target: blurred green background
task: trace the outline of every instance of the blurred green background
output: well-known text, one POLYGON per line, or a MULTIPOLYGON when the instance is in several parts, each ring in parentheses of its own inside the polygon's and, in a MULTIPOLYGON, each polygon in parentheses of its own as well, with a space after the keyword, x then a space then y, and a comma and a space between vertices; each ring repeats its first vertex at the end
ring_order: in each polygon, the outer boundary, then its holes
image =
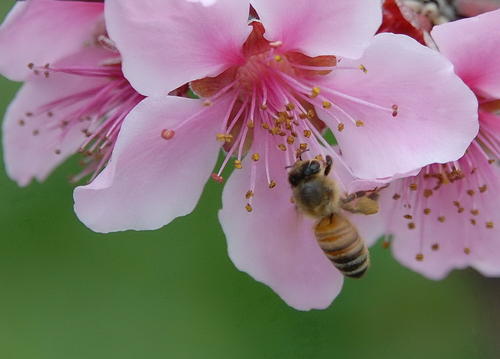
MULTIPOLYGON (((0 359, 19 359, 244 358, 406 358, 475 359, 500 357, 497 337, 500 327, 498 305, 499 283, 468 271, 456 272, 442 282, 429 281, 397 264, 388 252, 378 247, 372 250, 373 265, 368 276, 360 281, 347 281, 340 296, 327 311, 300 312, 289 308, 268 288, 235 269, 227 257, 225 240, 216 218, 220 204, 221 186, 209 183, 196 212, 154 232, 131 232, 108 235, 94 234, 79 223, 72 211, 72 188, 66 177, 78 170, 74 160, 55 172, 46 183, 19 189, 0 169, 0 359)), ((0 83, 0 110, 2 114, 19 86, 1 78, 0 83)), ((1 17, 5 15, 12 2, 8 0, 0 5, 1 17)))

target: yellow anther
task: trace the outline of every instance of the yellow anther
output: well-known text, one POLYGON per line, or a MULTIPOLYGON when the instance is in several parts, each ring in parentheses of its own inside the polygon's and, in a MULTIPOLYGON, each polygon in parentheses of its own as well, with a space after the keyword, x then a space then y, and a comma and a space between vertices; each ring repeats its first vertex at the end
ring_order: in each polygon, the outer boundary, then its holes
POLYGON ((303 133, 306 138, 307 138, 311 137, 312 133, 310 130, 304 130, 303 133))
POLYGON ((337 129, 338 127, 338 131, 341 132, 343 131, 345 127, 344 123, 339 123, 337 129))
POLYGON ((412 215, 407 214, 407 215, 402 216, 406 219, 411 220, 413 218, 412 215))
POLYGON ((365 75, 368 71, 367 69, 364 65, 360 64, 362 65, 359 65, 359 69, 365 73, 365 75))
POLYGON ((309 109, 307 113, 307 117, 310 119, 313 119, 316 115, 315 111, 313 109, 309 109))
POLYGON ((486 228, 491 229, 495 228, 494 227, 494 223, 492 221, 488 221, 487 223, 486 221, 486 228))
POLYGON ((416 226, 414 222, 411 222, 407 224, 408 228, 408 229, 412 230, 416 228, 416 226))
POLYGON ((461 207, 459 207, 457 211, 459 213, 463 213, 465 210, 465 208, 461 207))
POLYGON ((477 221, 476 220, 472 218, 471 220, 470 218, 470 221, 472 225, 476 225, 477 223, 477 221))
POLYGON ((253 120, 252 120, 247 123, 247 127, 250 129, 253 129, 255 125, 253 120))
POLYGON ((279 144, 278 147, 281 151, 286 151, 287 148, 286 147, 284 144, 279 144))
POLYGON ((314 87, 311 89, 311 93, 310 97, 313 98, 317 97, 320 93, 320 88, 318 87, 314 87))
POLYGON ((208 107, 212 105, 212 102, 209 100, 204 100, 203 102, 203 106, 204 106, 208 107))
POLYGON ((299 145, 299 149, 302 151, 306 151, 308 148, 308 144, 306 143, 302 143, 299 145))
POLYGON ((324 160, 324 159, 322 155, 319 155, 315 156, 315 159, 321 162, 325 161, 324 160))
POLYGON ((291 145, 294 143, 295 139, 293 136, 288 136, 287 139, 287 143, 291 145))
POLYGON ((54 152, 56 155, 60 155, 61 154, 61 150, 59 149, 55 149, 54 152))
POLYGON ((360 120, 357 120, 355 124, 356 124, 356 127, 362 127, 364 126, 364 122, 360 120))
POLYGON ((382 242, 382 246, 384 249, 388 249, 390 246, 391 242, 387 240, 385 240, 382 242))
POLYGON ((471 189, 469 190, 467 190, 467 194, 470 196, 474 196, 475 195, 475 191, 471 189))
POLYGON ((466 248, 468 247, 464 248, 464 253, 467 255, 469 255, 471 252, 470 248, 466 248))
POLYGON ((268 123, 264 122, 262 124, 262 128, 266 129, 267 130, 270 128, 268 123))
POLYGON ((394 194, 392 198, 395 200, 397 200, 401 198, 401 195, 400 195, 396 193, 397 194, 394 194))
POLYGON ((423 192, 424 197, 427 198, 431 197, 433 195, 433 191, 430 189, 425 189, 423 192))
POLYGON ((277 184, 276 183, 274 180, 271 180, 268 185, 269 188, 271 189, 275 188, 277 184))
POLYGON ((438 216, 438 221, 442 223, 444 223, 446 219, 446 217, 444 216, 440 216, 439 218, 438 216))
POLYGON ((415 258, 417 261, 423 261, 424 259, 424 255, 422 253, 418 253, 415 258))
POLYGON ((221 133, 217 133, 219 134, 216 134, 216 140, 221 142, 225 142, 226 134, 221 133))
POLYGON ((253 153, 251 157, 253 161, 257 161, 261 158, 260 157, 259 153, 253 153))
POLYGON ((289 111, 293 111, 295 108, 295 104, 291 103, 290 103, 286 105, 286 109, 289 111))
POLYGON ((275 55, 274 58, 275 61, 278 62, 282 61, 282 59, 283 59, 281 55, 275 55))
POLYGON ((425 208, 423 211, 425 215, 429 215, 431 213, 431 209, 429 208, 425 208))
POLYGON ((409 189, 413 191, 415 191, 419 188, 418 187, 416 183, 413 183, 409 185, 409 189))
POLYGON ((281 131, 280 128, 276 127, 273 127, 270 131, 271 134, 276 135, 280 134, 281 131))
POLYGON ((239 160, 235 160, 234 163, 235 168, 237 169, 241 169, 242 167, 242 162, 239 160))
POLYGON ((434 252, 435 251, 439 250, 439 245, 440 244, 436 243, 432 245, 431 248, 434 252))
POLYGON ((249 213, 253 211, 253 208, 248 202, 245 207, 245 208, 249 213))
POLYGON ((299 116, 300 119, 305 119, 309 116, 305 113, 300 113, 299 116))
POLYGON ((478 211, 480 210, 474 209, 470 211, 472 215, 476 216, 479 215, 480 212, 478 211))
POLYGON ((267 110, 268 106, 265 104, 261 104, 260 107, 262 110, 267 110))
POLYGON ((322 107, 325 109, 330 109, 332 106, 331 102, 327 101, 323 101, 322 103, 322 107))
POLYGON ((486 192, 488 188, 487 185, 482 185, 484 186, 480 186, 479 189, 480 193, 482 193, 486 192))
POLYGON ((245 197, 247 199, 249 199, 254 196, 254 192, 251 190, 250 190, 246 192, 245 197))

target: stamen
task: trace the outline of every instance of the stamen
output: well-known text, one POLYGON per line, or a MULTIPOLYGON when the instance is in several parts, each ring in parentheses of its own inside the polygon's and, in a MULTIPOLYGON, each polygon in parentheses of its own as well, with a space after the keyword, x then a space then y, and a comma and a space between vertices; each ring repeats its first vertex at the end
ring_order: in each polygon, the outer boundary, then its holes
POLYGON ((166 140, 171 140, 175 135, 175 131, 173 130, 167 129, 163 129, 161 132, 161 137, 166 140))
POLYGON ((217 173, 212 173, 211 178, 215 181, 219 183, 223 183, 224 181, 223 177, 219 175, 215 174, 217 173))
POLYGON ((310 97, 313 98, 317 97, 320 93, 320 91, 321 91, 319 87, 313 87, 311 90, 311 92, 310 97))

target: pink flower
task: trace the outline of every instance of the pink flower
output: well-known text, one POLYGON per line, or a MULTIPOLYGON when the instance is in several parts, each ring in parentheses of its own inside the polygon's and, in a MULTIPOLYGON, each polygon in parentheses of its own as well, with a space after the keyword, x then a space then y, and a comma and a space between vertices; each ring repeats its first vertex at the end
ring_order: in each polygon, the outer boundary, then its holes
POLYGON ((413 170, 429 163, 459 159, 477 132, 477 103, 473 95, 454 74, 451 64, 435 52, 404 36, 384 34, 371 38, 382 20, 378 1, 325 0, 315 1, 253 0, 251 4, 260 20, 247 23, 250 2, 241 0, 219 0, 212 4, 181 0, 106 0, 106 17, 109 33, 122 54, 124 74, 146 98, 126 117, 109 164, 92 183, 75 189, 75 209, 80 219, 93 230, 103 232, 131 229, 156 229, 193 210, 216 161, 222 144, 227 151, 225 159, 212 178, 222 182, 223 170, 232 158, 236 170, 225 187, 220 219, 228 240, 229 255, 237 267, 270 286, 290 305, 299 309, 323 308, 329 305, 342 286, 342 276, 326 258, 313 238, 312 222, 301 217, 291 202, 286 167, 294 162, 297 151, 307 157, 334 154, 319 132, 322 122, 332 129, 340 145, 342 156, 337 156, 337 178, 342 176, 340 162, 345 161, 357 176, 365 178, 386 177, 413 170), (189 82, 202 100, 165 96, 170 90, 189 82))
POLYGON ((4 49, 0 66, 3 73, 13 78, 27 80, 7 110, 3 126, 4 159, 9 176, 23 186, 28 184, 34 178, 42 182, 55 166, 77 151, 84 153, 85 168, 75 180, 99 171, 108 161, 122 122, 130 110, 144 98, 135 91, 123 76, 121 69, 120 56, 107 36, 104 24, 102 4, 37 0, 32 0, 15 6, 0 29, 0 47, 4 49))
POLYGON ((498 163, 500 152, 500 117, 497 112, 500 108, 500 63, 496 60, 500 55, 497 35, 500 31, 500 10, 434 27, 432 36, 442 54, 452 61, 458 74, 475 93, 480 103, 479 118, 480 132, 461 159, 444 164, 434 164, 427 166, 417 175, 396 181, 382 194, 381 201, 382 213, 370 218, 357 219, 373 241, 385 230, 394 236, 392 248, 395 256, 401 263, 432 279, 442 279, 453 269, 472 266, 485 275, 500 276, 500 170, 498 163))

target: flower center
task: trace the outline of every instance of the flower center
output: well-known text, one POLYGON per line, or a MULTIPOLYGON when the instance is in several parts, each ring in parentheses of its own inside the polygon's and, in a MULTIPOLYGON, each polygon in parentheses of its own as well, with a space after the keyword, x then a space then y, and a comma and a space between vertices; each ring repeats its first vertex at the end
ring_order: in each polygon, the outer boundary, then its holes
MULTIPOLYGON (((218 182, 223 182, 222 172, 232 158, 235 169, 243 168, 243 158, 251 147, 254 152, 251 154, 252 164, 249 191, 244 195, 248 201, 246 207, 248 211, 252 212, 252 199, 254 195, 257 163, 263 163, 269 188, 274 188, 277 182, 272 179, 275 170, 280 170, 279 176, 286 176, 283 168, 271 169, 269 165, 270 151, 277 151, 284 157, 284 161, 288 167, 303 155, 307 158, 329 155, 338 161, 343 161, 322 136, 322 131, 327 125, 339 133, 348 128, 353 129, 365 126, 364 122, 351 115, 349 109, 339 103, 349 103, 368 107, 372 110, 385 112, 389 118, 397 116, 399 109, 397 105, 381 106, 334 89, 330 82, 325 81, 326 77, 335 75, 336 71, 355 71, 367 74, 368 70, 363 64, 357 67, 342 66, 337 57, 331 55, 311 57, 295 51, 287 52, 280 51, 281 42, 270 42, 263 37, 264 28, 260 22, 254 22, 252 32, 241 49, 246 63, 228 69, 216 77, 208 77, 190 82, 191 88, 196 94, 205 99, 205 105, 210 106, 223 97, 229 99, 230 105, 221 125, 221 131, 215 138, 221 142, 227 154, 219 170, 211 176, 218 182), (317 108, 324 110, 321 121, 317 115, 317 108)), ((164 138, 170 140, 178 128, 168 129, 170 136, 164 138)))

